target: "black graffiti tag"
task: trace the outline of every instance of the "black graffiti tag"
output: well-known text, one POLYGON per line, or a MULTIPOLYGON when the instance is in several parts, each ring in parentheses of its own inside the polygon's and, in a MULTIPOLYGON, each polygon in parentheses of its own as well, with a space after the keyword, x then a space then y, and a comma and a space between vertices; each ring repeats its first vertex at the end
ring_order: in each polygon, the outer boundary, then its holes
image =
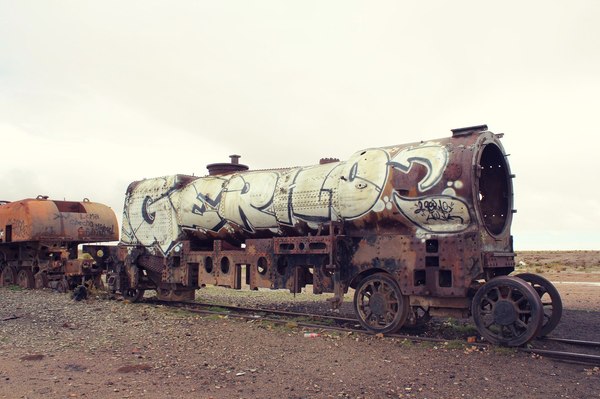
POLYGON ((456 215, 452 215, 454 208, 454 202, 439 199, 437 200, 431 200, 417 201, 414 213, 420 216, 424 216, 427 221, 436 221, 449 222, 459 220, 461 224, 464 222, 463 217, 456 215))
POLYGON ((142 216, 145 221, 149 224, 153 224, 156 216, 156 212, 149 212, 148 210, 149 206, 155 201, 149 196, 145 196, 142 206, 142 216))

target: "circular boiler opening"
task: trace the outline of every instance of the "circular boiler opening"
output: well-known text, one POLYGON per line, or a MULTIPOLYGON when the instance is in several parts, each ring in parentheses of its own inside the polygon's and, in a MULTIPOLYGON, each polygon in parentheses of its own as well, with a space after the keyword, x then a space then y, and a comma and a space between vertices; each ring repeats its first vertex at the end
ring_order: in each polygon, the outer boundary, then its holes
POLYGON ((479 191, 478 196, 479 208, 484 225, 491 234, 496 235, 500 234, 506 226, 512 211, 512 188, 511 179, 507 162, 502 150, 496 144, 487 144, 481 154, 479 164, 481 168, 481 174, 479 178, 479 191))

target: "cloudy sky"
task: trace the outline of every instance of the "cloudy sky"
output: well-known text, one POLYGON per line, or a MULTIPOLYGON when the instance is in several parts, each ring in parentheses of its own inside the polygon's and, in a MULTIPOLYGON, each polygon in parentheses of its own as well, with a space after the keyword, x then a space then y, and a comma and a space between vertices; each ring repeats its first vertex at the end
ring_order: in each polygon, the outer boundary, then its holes
POLYGON ((45 194, 52 198, 76 200, 86 197, 110 205, 119 215, 128 182, 175 173, 205 175, 207 163, 227 161, 230 153, 242 154, 242 162, 256 168, 309 165, 324 157, 346 158, 358 149, 411 142, 449 136, 452 128, 486 123, 496 133, 505 133, 503 141, 514 174, 516 210, 513 228, 516 249, 600 249, 600 134, 598 123, 600 104, 600 0, 546 1, 362 1, 157 1, 89 0, 57 1, 0 0, 0 199, 13 200, 45 194))

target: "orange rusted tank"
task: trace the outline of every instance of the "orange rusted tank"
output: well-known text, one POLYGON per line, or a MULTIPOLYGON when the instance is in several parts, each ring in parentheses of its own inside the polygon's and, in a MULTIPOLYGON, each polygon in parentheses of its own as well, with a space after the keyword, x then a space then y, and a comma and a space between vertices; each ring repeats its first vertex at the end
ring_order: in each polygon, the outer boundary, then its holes
POLYGON ((0 206, 0 242, 4 243, 15 242, 38 241, 102 242, 118 240, 118 230, 116 218, 113 210, 105 205, 85 200, 81 202, 51 200, 40 196, 35 199, 27 199, 6 203, 0 206))
POLYGON ((100 275, 102 271, 92 259, 78 259, 78 244, 92 242, 106 242, 118 240, 118 226, 115 214, 110 207, 84 199, 80 202, 51 200, 44 196, 0 204, 0 285, 17 284, 25 288, 37 288, 50 287, 64 291, 88 280, 101 284, 100 275))

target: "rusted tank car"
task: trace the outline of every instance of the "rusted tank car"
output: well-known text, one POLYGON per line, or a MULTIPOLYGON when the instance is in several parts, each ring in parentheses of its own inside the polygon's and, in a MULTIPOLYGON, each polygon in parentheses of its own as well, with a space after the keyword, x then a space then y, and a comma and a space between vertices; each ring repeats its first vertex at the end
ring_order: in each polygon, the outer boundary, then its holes
POLYGON ((78 259, 78 247, 80 243, 118 241, 118 226, 115 214, 112 209, 103 204, 91 202, 85 198, 82 202, 51 200, 44 196, 39 196, 35 199, 28 199, 0 204, 0 285, 4 286, 17 284, 24 288, 37 288, 50 287, 64 292, 88 281, 98 285, 102 285, 100 277, 103 271, 93 258, 78 259))
POLYGON ((375 332, 387 333, 431 315, 472 316, 482 335, 492 342, 509 345, 520 345, 540 333, 540 329, 552 329, 560 318, 559 297, 553 295, 553 304, 544 307, 539 298, 553 288, 549 282, 507 276, 514 270, 514 253, 510 230, 513 212, 512 176, 500 138, 483 125, 453 130, 452 137, 358 151, 346 161, 327 159, 314 166, 251 171, 233 155, 231 163, 208 165, 209 175, 202 177, 175 175, 133 182, 127 189, 118 258, 109 277, 109 288, 135 301, 146 289, 156 289, 160 298, 175 300, 193 298, 196 289, 208 283, 240 289, 243 275, 250 288, 286 288, 295 293, 310 283, 314 293, 333 292, 332 306, 339 305, 350 288, 354 289, 354 306, 357 317, 364 327, 375 332))

